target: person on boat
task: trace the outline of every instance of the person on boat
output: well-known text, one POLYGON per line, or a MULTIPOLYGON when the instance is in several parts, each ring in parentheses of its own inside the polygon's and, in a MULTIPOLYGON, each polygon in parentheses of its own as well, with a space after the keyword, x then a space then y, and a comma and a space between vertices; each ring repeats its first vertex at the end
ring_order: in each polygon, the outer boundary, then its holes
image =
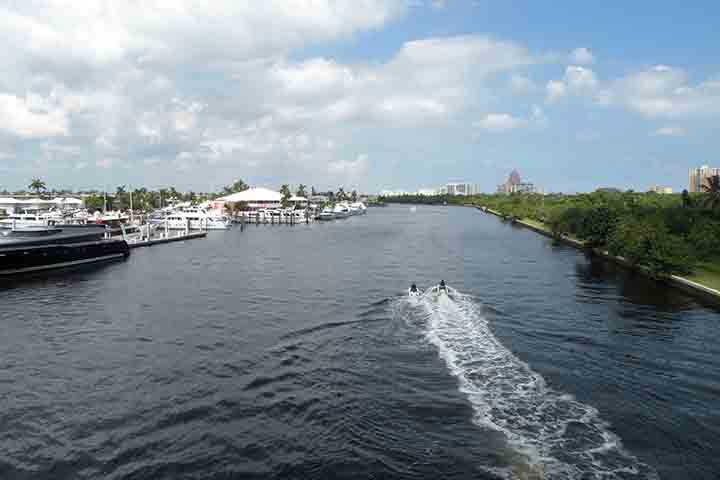
POLYGON ((417 287, 415 283, 413 283, 410 288, 411 293, 417 293, 418 291, 417 287))
POLYGON ((444 280, 441 280, 439 287, 439 290, 446 291, 447 293, 447 288, 444 280))

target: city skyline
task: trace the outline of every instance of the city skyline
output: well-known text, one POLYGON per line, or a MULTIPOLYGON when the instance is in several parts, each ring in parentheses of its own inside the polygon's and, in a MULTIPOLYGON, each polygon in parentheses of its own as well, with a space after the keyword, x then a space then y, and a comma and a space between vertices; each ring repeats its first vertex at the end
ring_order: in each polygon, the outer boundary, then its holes
POLYGON ((438 185, 449 178, 472 179, 484 192, 493 192, 514 167, 547 191, 580 192, 607 186, 644 191, 657 183, 680 191, 688 187, 688 169, 719 163, 720 71, 714 49, 720 4, 704 1, 697 9, 637 2, 618 10, 611 5, 543 5, 527 1, 507 5, 483 1, 377 0, 314 2, 311 9, 298 0, 274 3, 261 10, 243 2, 219 1, 212 10, 200 2, 178 0, 172 10, 149 1, 139 15, 133 5, 99 1, 80 5, 45 1, 1 6, 0 38, 8 45, 5 74, 0 81, 0 189, 23 189, 35 176, 58 188, 86 189, 117 185, 174 186, 184 190, 213 191, 239 176, 252 185, 313 184, 322 191, 343 186, 364 191, 438 185))

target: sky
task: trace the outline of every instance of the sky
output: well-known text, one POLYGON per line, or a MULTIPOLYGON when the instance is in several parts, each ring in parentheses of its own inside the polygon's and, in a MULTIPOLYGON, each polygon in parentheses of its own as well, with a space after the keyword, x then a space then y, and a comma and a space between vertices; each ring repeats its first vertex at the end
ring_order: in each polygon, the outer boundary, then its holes
POLYGON ((720 2, 621 1, 595 2, 456 0, 145 0, 103 1, 35 0, 24 2, 0 2, 0 39, 4 47, 0 83, 0 189, 24 189, 35 176, 56 188, 113 190, 118 185, 177 188, 181 190, 213 191, 240 178, 252 185, 277 188, 283 183, 312 185, 318 189, 413 190, 460 181, 477 183, 483 191, 494 191, 513 169, 548 192, 577 192, 608 186, 643 191, 656 184, 687 189, 688 168, 709 164, 720 167, 720 2))

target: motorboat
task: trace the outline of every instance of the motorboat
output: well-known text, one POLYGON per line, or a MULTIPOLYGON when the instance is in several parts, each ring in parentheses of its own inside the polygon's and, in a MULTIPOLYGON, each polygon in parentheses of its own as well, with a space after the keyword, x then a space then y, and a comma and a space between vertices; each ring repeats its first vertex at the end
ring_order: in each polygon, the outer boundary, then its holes
POLYGON ((322 221, 327 221, 332 220, 336 218, 336 216, 335 212, 331 209, 327 207, 325 207, 320 213, 317 218, 322 221))
POLYGON ((415 284, 413 284, 408 290, 408 296, 412 298, 416 298, 422 296, 422 294, 415 284))
POLYGON ((41 227, 26 227, 0 231, 0 277, 17 275, 86 264, 125 259, 130 253, 128 245, 124 239, 115 239, 108 236, 104 225, 64 225, 60 227, 45 226, 41 227))
POLYGON ((350 210, 347 204, 341 202, 341 203, 336 204, 334 208, 333 209, 333 214, 334 212, 336 218, 346 218, 350 216, 351 214, 350 210))

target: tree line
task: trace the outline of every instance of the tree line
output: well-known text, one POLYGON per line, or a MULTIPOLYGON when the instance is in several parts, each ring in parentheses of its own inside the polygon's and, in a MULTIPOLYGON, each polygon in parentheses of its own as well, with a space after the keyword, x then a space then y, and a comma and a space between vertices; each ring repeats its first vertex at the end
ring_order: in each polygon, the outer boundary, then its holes
MULTIPOLYGON (((247 190, 251 187, 240 178, 232 183, 225 186, 218 192, 198 193, 192 191, 186 192, 180 192, 174 186, 153 190, 143 187, 130 190, 125 184, 118 186, 114 192, 79 192, 88 194, 84 197, 85 206, 90 210, 130 210, 132 202, 132 209, 136 211, 148 212, 176 202, 186 202, 199 203, 247 190)), ((359 199, 359 193, 355 190, 347 194, 342 186, 336 191, 318 192, 313 185, 310 190, 310 197, 321 195, 328 199, 329 203, 348 200, 355 202, 359 199)), ((299 184, 293 194, 288 184, 283 184, 280 188, 283 206, 289 206, 291 196, 308 197, 307 185, 299 184)), ((38 178, 33 178, 27 188, 29 192, 41 197, 46 196, 50 193, 45 182, 38 178)), ((231 206, 231 210, 241 210, 247 207, 241 203, 231 206)), ((65 194, 70 195, 74 192, 64 192, 52 190, 52 194, 65 194)))

